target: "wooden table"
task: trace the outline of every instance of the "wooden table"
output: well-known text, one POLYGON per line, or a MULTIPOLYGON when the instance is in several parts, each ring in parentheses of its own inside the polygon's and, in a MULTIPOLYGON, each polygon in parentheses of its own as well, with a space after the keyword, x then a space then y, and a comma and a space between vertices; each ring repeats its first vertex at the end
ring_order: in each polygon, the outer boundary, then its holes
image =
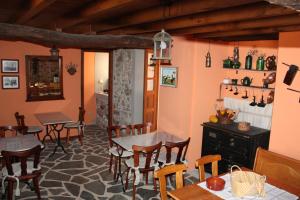
MULTIPOLYGON (((182 188, 170 191, 168 191, 168 195, 171 197, 176 200, 219 200, 223 199, 213 194, 197 185, 199 183, 195 183, 195 184, 185 186, 182 188)), ((296 191, 293 187, 285 185, 283 182, 279 182, 275 180, 271 179, 267 177, 267 183, 268 183, 277 187, 285 190, 291 193, 299 196, 299 191, 296 191)), ((250 170, 248 169, 242 168, 244 169, 242 170, 250 170)))
POLYGON ((52 137, 51 137, 50 133, 53 132, 54 134, 57 133, 57 136, 56 145, 53 152, 50 156, 54 155, 58 147, 61 147, 64 152, 67 153, 64 148, 64 147, 61 142, 60 133, 63 129, 65 124, 68 123, 72 122, 72 120, 67 116, 60 112, 49 112, 45 113, 39 113, 35 114, 36 118, 40 121, 40 123, 46 127, 46 134, 43 139, 43 144, 47 135, 53 141, 52 137), (50 131, 49 129, 50 127, 50 131))
POLYGON ((38 145, 42 145, 40 146, 43 147, 43 144, 33 135, 30 134, 26 135, 20 135, 12 137, 1 138, 0 141, 0 152, 4 150, 5 151, 24 151, 32 148, 38 145))

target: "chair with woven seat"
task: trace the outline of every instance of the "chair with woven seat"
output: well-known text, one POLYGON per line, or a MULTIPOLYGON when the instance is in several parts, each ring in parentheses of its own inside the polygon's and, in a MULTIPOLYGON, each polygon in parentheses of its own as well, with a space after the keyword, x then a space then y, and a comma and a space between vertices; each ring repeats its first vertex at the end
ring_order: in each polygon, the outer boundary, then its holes
POLYGON ((16 192, 16 196, 20 195, 19 185, 19 181, 28 181, 32 178, 35 191, 37 195, 37 199, 41 199, 40 195, 39 182, 39 178, 41 174, 41 168, 39 164, 40 153, 41 151, 41 147, 40 145, 28 150, 16 152, 14 151, 2 151, 1 154, 3 157, 6 166, 2 170, 2 174, 3 178, 2 183, 2 193, 5 188, 5 182, 9 183, 8 184, 8 198, 6 199, 13 200, 13 185, 15 181, 17 183, 16 192), (12 163, 12 162, 16 158, 21 162, 12 163), (28 158, 33 156, 33 161, 29 161, 28 158))
POLYGON ((158 162, 163 165, 180 164, 187 164, 186 155, 188 149, 189 141, 190 143, 190 138, 187 139, 187 140, 180 142, 172 143, 174 142, 169 142, 167 141, 164 146, 165 146, 166 150, 165 152, 162 151, 159 157, 158 162))
POLYGON ((131 125, 120 125, 118 126, 111 126, 107 128, 109 143, 110 164, 109 168, 109 172, 111 172, 112 168, 113 160, 115 160, 114 173, 114 179, 116 179, 117 175, 118 165, 119 159, 120 154, 121 156, 121 158, 127 158, 134 155, 133 154, 133 153, 122 149, 117 146, 114 145, 112 139, 112 138, 126 136, 132 135, 132 130, 131 125))
POLYGON ((212 176, 217 176, 218 174, 218 161, 222 160, 221 159, 221 155, 217 155, 219 154, 215 155, 208 155, 204 156, 197 160, 196 161, 196 168, 198 168, 199 174, 199 180, 200 182, 205 180, 205 172, 204 165, 211 163, 212 172, 212 176))
POLYGON ((78 120, 77 122, 73 122, 65 124, 64 127, 65 128, 67 129, 66 139, 66 143, 69 144, 70 136, 70 130, 73 129, 77 129, 78 131, 78 136, 77 136, 79 141, 81 145, 83 145, 83 141, 82 139, 84 135, 84 131, 85 125, 84 120, 85 110, 81 107, 79 107, 79 113, 78 120))
POLYGON ((167 184, 166 180, 166 176, 174 174, 176 175, 176 189, 182 188, 184 184, 183 172, 187 170, 187 166, 184 164, 177 164, 175 165, 170 165, 158 170, 154 172, 154 177, 159 179, 160 193, 161 200, 167 200, 167 192, 166 188, 167 184))
MULTIPOLYGON (((153 172, 159 168, 158 163, 158 158, 162 144, 162 142, 159 142, 159 143, 152 146, 140 146, 134 145, 133 144, 132 149, 134 153, 133 159, 132 157, 126 160, 125 159, 125 164, 127 167, 127 171, 126 169, 127 174, 126 178, 125 189, 128 189, 129 175, 133 172, 134 177, 133 180, 133 199, 135 199, 136 187, 139 183, 140 179, 140 173, 141 173, 146 176, 146 184, 148 184, 148 173, 152 171, 153 172)), ((155 191, 156 189, 156 183, 153 175, 153 181, 155 191)))
POLYGON ((274 152, 269 151, 259 147, 257 148, 253 171, 262 175, 264 175, 268 178, 270 178, 275 181, 281 182, 284 180, 282 188, 296 195, 300 196, 300 161, 274 152))
MULTIPOLYGON (((27 133, 29 134, 33 134, 37 136, 40 141, 40 137, 39 135, 43 130, 43 128, 39 126, 28 126, 28 128, 27 133)), ((24 115, 20 115, 18 111, 17 113, 16 111, 15 116, 17 123, 18 126, 26 126, 25 121, 25 117, 24 115)))

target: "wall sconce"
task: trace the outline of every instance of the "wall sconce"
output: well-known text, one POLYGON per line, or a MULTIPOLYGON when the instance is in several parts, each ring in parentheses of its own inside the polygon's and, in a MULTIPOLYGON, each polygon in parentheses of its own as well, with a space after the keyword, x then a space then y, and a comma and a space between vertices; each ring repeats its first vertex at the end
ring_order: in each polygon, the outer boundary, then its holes
POLYGON ((210 43, 209 41, 208 51, 205 57, 206 58, 205 61, 205 66, 206 68, 210 68, 211 66, 211 62, 210 47, 210 43))
POLYGON ((56 58, 60 57, 59 56, 59 50, 60 49, 56 48, 55 44, 50 50, 50 53, 51 57, 56 58))
POLYGON ((65 66, 65 67, 67 71, 70 75, 74 75, 77 71, 78 64, 77 66, 77 64, 73 64, 71 61, 70 63, 65 66))
POLYGON ((153 59, 160 60, 171 60, 171 51, 172 39, 170 35, 162 29, 162 31, 154 35, 153 39, 154 43, 153 59))

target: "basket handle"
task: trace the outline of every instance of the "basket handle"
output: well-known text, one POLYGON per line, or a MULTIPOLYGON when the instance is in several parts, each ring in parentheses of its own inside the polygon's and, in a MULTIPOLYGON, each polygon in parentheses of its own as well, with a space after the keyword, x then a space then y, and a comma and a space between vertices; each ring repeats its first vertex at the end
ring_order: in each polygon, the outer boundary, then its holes
POLYGON ((234 168, 238 168, 240 172, 241 171, 242 171, 240 167, 237 165, 232 165, 230 171, 231 174, 233 169, 234 168))

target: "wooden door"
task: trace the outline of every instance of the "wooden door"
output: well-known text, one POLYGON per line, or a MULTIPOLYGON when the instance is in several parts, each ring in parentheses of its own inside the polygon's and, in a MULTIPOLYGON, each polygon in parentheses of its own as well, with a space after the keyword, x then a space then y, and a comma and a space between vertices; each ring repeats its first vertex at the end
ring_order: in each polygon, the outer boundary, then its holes
POLYGON ((155 131, 157 128, 157 120, 158 90, 158 79, 159 73, 158 64, 154 65, 156 66, 150 65, 150 59, 153 54, 153 50, 146 50, 145 53, 145 65, 144 70, 145 68, 144 77, 144 121, 145 125, 150 123, 150 131, 155 131))

